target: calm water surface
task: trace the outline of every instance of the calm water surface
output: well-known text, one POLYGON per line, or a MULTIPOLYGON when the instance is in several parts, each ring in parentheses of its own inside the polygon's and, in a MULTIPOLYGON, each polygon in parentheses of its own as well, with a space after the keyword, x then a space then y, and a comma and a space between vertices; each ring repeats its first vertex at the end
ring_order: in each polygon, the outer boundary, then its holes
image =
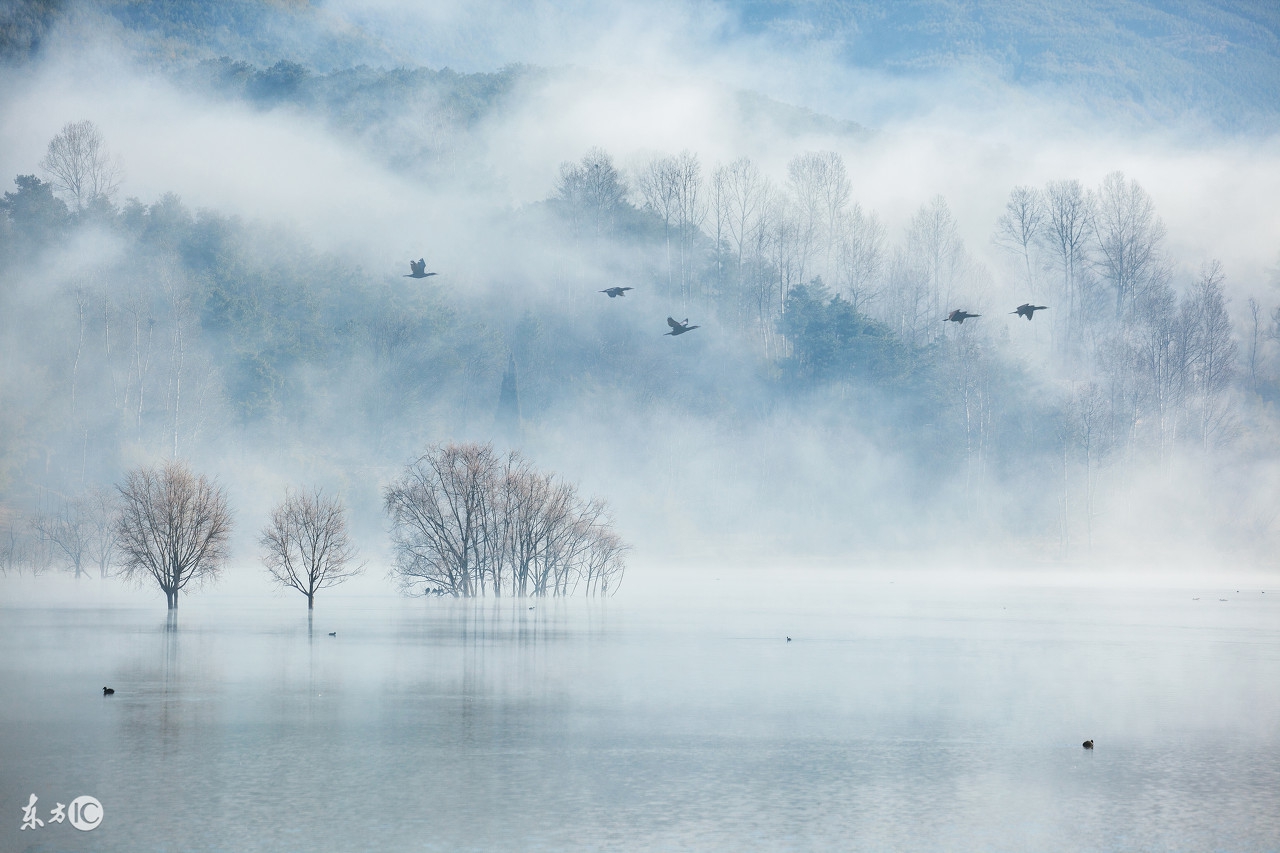
POLYGON ((1014 576, 975 583, 940 576, 830 573, 700 582, 679 599, 621 594, 608 602, 461 602, 331 596, 320 600, 312 631, 297 600, 210 594, 185 600, 174 628, 160 606, 0 604, 0 851, 145 851, 792 850, 1280 850, 1280 589, 1045 580, 1014 576), (34 792, 43 821, 56 803, 91 794, 104 805, 102 825, 85 833, 64 822, 21 831, 23 809, 34 792))

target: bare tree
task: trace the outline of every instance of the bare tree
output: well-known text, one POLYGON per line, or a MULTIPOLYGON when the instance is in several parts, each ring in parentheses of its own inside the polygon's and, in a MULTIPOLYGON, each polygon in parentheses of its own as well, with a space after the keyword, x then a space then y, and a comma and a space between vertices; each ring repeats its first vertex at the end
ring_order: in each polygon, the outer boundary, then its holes
POLYGON ((285 499, 273 509, 270 522, 263 530, 259 541, 264 550, 263 561, 273 580, 283 587, 291 587, 306 596, 309 611, 314 608, 314 597, 319 590, 335 586, 363 572, 364 564, 355 564, 356 550, 349 538, 344 506, 339 499, 325 495, 317 488, 310 492, 298 494, 286 492, 285 499))
POLYGON ((590 529, 588 535, 591 539, 585 566, 586 595, 607 595, 615 593, 625 570, 624 555, 630 549, 617 534, 606 525, 598 525, 590 529))
POLYGON ((895 250, 889 261, 884 301, 879 311, 882 317, 899 336, 913 346, 924 346, 938 333, 934 327, 939 323, 929 292, 929 280, 927 270, 900 245, 895 250))
POLYGON ((114 561, 119 542, 116 524, 118 509, 116 494, 107 488, 95 487, 89 491, 84 500, 88 530, 87 556, 98 565, 100 578, 107 578, 114 561))
POLYGON ((1181 413, 1182 393, 1184 388, 1183 369, 1185 362, 1185 348, 1180 340, 1181 329, 1176 296, 1168 284, 1162 282, 1144 290, 1137 305, 1136 322, 1124 332, 1132 340, 1139 367, 1138 375, 1143 383, 1139 389, 1140 416, 1154 432, 1154 440, 1159 459, 1164 460, 1170 437, 1176 434, 1176 422, 1181 413))
POLYGON ((111 199, 119 186, 120 170, 108 153, 101 134, 93 122, 85 120, 66 124, 50 142, 41 166, 50 177, 55 188, 69 197, 78 213, 99 198, 111 199))
POLYGON ((1113 172, 1105 178, 1090 212, 1097 253, 1096 265, 1115 292, 1116 318, 1120 319, 1135 306, 1143 291, 1161 279, 1163 275, 1160 247, 1165 231, 1163 224, 1155 213, 1153 201, 1135 181, 1126 179, 1122 172, 1113 172))
POLYGON ((1187 329, 1188 350, 1186 358, 1187 380, 1195 411, 1198 441, 1204 450, 1220 443, 1232 433, 1233 422, 1227 394, 1234 372, 1239 347, 1232 338, 1223 285, 1225 276, 1220 262, 1215 260, 1206 264, 1197 283, 1183 303, 1183 322, 1187 329))
POLYGON ((384 489, 384 505, 392 520, 396 570, 406 591, 417 581, 425 581, 454 595, 469 597, 483 593, 483 568, 478 557, 482 544, 486 506, 499 465, 491 446, 449 444, 434 447, 407 467, 402 477, 384 489))
POLYGON ((670 156, 659 156, 651 159, 640 169, 636 182, 644 206, 663 221, 667 268, 667 280, 668 290, 672 290, 673 266, 671 248, 671 230, 673 222, 679 219, 681 170, 678 159, 670 156))
POLYGON ((1252 394, 1257 394, 1258 372, 1261 352, 1260 348, 1264 333, 1262 327, 1262 310, 1259 302, 1252 296, 1248 298, 1249 322, 1247 352, 1247 367, 1249 382, 1249 389, 1252 394))
POLYGON ((1092 522, 1095 516, 1094 508, 1098 465, 1111 447, 1114 435, 1111 429, 1111 415, 1110 404, 1106 394, 1096 382, 1090 382, 1073 390, 1068 412, 1072 444, 1079 451, 1084 470, 1084 510, 1086 526, 1086 546, 1092 548, 1092 522))
MULTIPOLYGON (((943 196, 936 196, 930 204, 921 207, 911 220, 907 234, 906 249, 913 265, 924 273, 927 285, 926 296, 927 311, 940 322, 951 308, 956 289, 967 265, 967 258, 954 217, 943 196)), ((932 340, 942 333, 943 327, 938 321, 926 326, 928 340, 932 340)))
POLYGON ((12 570, 19 573, 25 563, 28 549, 25 535, 16 517, 6 512, 0 506, 0 575, 6 575, 12 570))
POLYGON ((740 158, 717 171, 724 183, 725 226, 731 250, 734 254, 735 282, 742 304, 743 319, 749 314, 755 301, 753 290, 748 284, 747 265, 753 253, 753 246, 761 230, 761 223, 772 192, 768 180, 748 158, 740 158))
POLYGON ((83 501, 64 500, 57 511, 34 516, 32 526, 40 536, 56 553, 60 554, 77 579, 89 574, 85 567, 88 557, 90 533, 90 527, 83 501))
POLYGON ((1046 213, 1041 193, 1033 187, 1017 186, 1011 191, 1005 212, 998 220, 994 239, 997 245, 1022 258, 1028 292, 1034 294, 1036 290, 1032 259, 1033 250, 1040 241, 1042 231, 1046 224, 1046 213))
POLYGON ((805 152, 793 158, 788 165, 788 185, 794 201, 798 259, 797 281, 806 281, 811 277, 810 260, 819 254, 824 261, 820 272, 831 278, 840 216, 849 202, 851 194, 851 183, 842 159, 837 152, 805 152))
POLYGON ((603 501, 582 501, 574 486, 536 469, 515 452, 500 460, 489 445, 439 445, 407 467, 403 476, 384 490, 385 505, 392 518, 395 568, 403 590, 414 591, 424 582, 426 590, 464 597, 492 594, 555 596, 571 595, 584 581, 586 594, 604 594, 616 587, 622 576, 625 547, 612 532, 603 501))
POLYGON ((1054 265, 1062 275, 1060 299, 1062 310, 1055 313, 1055 327, 1063 330, 1058 340, 1063 353, 1071 353, 1079 323, 1079 311, 1081 303, 1080 283, 1082 268, 1086 261, 1086 241, 1090 232, 1091 202, 1078 180, 1049 182, 1045 190, 1046 224, 1041 233, 1054 265))
POLYGON ((169 609, 177 609, 179 593, 188 587, 216 579, 229 553, 231 516, 225 491, 211 482, 203 475, 195 475, 182 461, 170 460, 161 468, 141 467, 129 473, 123 483, 117 487, 121 500, 121 509, 116 528, 122 560, 122 575, 141 580, 150 578, 165 592, 169 609))
POLYGON ((564 162, 561 166, 556 198, 564 204, 570 218, 575 239, 584 228, 596 239, 612 231, 616 223, 616 215, 625 198, 626 187, 609 154, 603 149, 597 147, 589 150, 579 163, 564 162))
POLYGON ((885 265, 885 229, 877 214, 864 215, 860 205, 855 204, 850 211, 841 215, 837 257, 837 286, 844 293, 855 310, 866 313, 868 305, 876 300, 880 295, 882 271, 885 265))
POLYGON ((685 149, 676 159, 677 176, 676 191, 676 217, 680 251, 680 288, 682 299, 687 301, 691 294, 691 256, 694 242, 700 234, 700 230, 708 211, 707 200, 703 191, 700 160, 696 154, 685 149))

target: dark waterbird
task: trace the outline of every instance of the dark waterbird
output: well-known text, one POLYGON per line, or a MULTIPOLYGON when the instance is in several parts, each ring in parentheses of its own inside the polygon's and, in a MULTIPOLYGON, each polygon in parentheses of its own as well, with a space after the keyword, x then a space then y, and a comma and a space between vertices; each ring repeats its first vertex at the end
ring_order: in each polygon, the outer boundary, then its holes
POLYGON ((1091 739, 1084 741, 1082 745, 1084 749, 1090 750, 1094 749, 1094 741, 1091 739))
POLYGON ((688 318, 682 321, 677 321, 671 317, 667 317, 667 323, 672 329, 664 335, 677 336, 701 327, 696 325, 690 326, 688 318))
POLYGON ((1029 321, 1033 319, 1034 312, 1038 310, 1046 310, 1049 306, 1037 306, 1029 303, 1025 303, 1017 307, 1015 311, 1009 313, 1025 317, 1029 321))
POLYGON ((973 314, 958 309, 953 311, 947 316, 946 321, 954 322, 962 324, 966 319, 976 318, 982 316, 979 314, 973 314))
POLYGON ((410 260, 411 273, 404 276, 419 279, 435 275, 438 273, 425 271, 425 259, 420 258, 417 262, 410 260))
POLYGON ((103 689, 103 696, 110 695, 114 695, 115 691, 113 688, 108 687, 104 686, 103 689))
POLYGON ((334 631, 328 633, 328 636, 332 637, 336 637, 336 631, 334 631))
POLYGON ((600 291, 599 292, 607 294, 611 299, 617 297, 625 296, 625 292, 634 289, 631 287, 614 286, 600 291))

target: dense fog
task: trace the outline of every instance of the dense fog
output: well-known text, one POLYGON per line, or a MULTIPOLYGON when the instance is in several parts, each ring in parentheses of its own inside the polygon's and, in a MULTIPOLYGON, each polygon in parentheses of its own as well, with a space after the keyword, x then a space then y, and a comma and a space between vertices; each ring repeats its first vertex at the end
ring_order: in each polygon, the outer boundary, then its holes
POLYGON ((9 41, 0 84, 0 524, 0 570, 10 573, 65 570, 69 559, 48 530, 70 508, 107 500, 130 469, 178 458, 225 487, 233 514, 232 577, 261 576, 258 536, 285 490, 321 487, 343 499, 373 586, 384 586, 390 545, 382 491, 431 445, 471 441, 513 451, 603 501, 637 571, 662 561, 829 560, 854 566, 895 560, 1166 565, 1221 558, 1263 567, 1276 543, 1280 382, 1280 151, 1274 93, 1252 113, 1234 100, 1178 103, 1165 89, 1122 103, 1115 89, 1096 99, 1056 78, 1014 77, 972 57, 911 67, 862 60, 839 32, 804 31, 801 11, 766 19, 722 6, 618 4, 531 14, 517 5, 338 3, 283 11, 228 5, 232 26, 159 4, 56 7, 9 41), (101 140, 100 188, 76 190, 49 168, 50 142, 86 120, 101 140), (668 316, 698 328, 671 336, 668 316), (434 277, 408 277, 418 257, 434 277))

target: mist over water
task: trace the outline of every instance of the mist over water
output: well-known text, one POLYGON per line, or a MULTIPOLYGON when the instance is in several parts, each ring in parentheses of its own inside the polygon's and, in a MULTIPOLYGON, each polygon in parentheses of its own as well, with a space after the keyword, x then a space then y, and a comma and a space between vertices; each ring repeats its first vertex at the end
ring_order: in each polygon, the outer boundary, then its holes
MULTIPOLYGON (((5 608, 3 633, 4 801, 89 793, 102 801, 107 820, 91 833, 46 826, 35 849, 101 850, 668 849, 1147 849, 1270 849, 1277 831, 1277 617, 1268 591, 1219 587, 1185 576, 1163 582, 1144 576, 956 574, 910 571, 721 570, 678 597, 650 588, 606 601, 413 601, 359 595, 313 617, 253 598, 210 593, 190 602, 175 632, 154 607, 5 608), (102 698, 95 684, 105 678, 118 692, 102 698)), ((7 819, 0 831, 13 850, 36 838, 7 819)))
POLYGON ((1280 835, 1280 583, 1272 590, 1280 492, 1280 115, 1272 12, 1188 4, 1177 13, 1138 4, 994 8, 966 19, 941 4, 846 9, 843 4, 411 4, 366 0, 303 4, 37 4, 0 38, 0 849, 27 850, 1273 850, 1280 835), (621 584, 599 599, 500 598, 402 597, 384 490, 432 446, 488 442, 608 505, 603 517, 628 549, 621 584), (226 491, 232 555, 217 578, 183 591, 168 620, 156 585, 130 584, 88 559, 76 580, 54 528, 142 467, 178 459, 226 491), (307 601, 272 584, 262 565, 262 530, 286 492, 315 487, 341 501, 364 573, 307 601), (97 199, 78 199, 42 165, 51 140, 82 119, 99 130, 120 185, 97 199), (47 809, 81 793, 98 797, 108 815, 99 829, 18 828, 31 793, 47 809), (1145 252, 1136 272, 1107 253, 1105 213, 1119 211, 1130 255, 1145 252), (1020 189, 1043 217, 1018 246, 1008 220, 1020 189), (1050 226, 1072 198, 1084 222, 1069 252, 1050 226), (1049 306, 1029 320, 1010 313, 1021 303, 1049 306), (418 257, 434 277, 406 276, 418 257), (676 337, 666 317, 698 327, 676 337))

